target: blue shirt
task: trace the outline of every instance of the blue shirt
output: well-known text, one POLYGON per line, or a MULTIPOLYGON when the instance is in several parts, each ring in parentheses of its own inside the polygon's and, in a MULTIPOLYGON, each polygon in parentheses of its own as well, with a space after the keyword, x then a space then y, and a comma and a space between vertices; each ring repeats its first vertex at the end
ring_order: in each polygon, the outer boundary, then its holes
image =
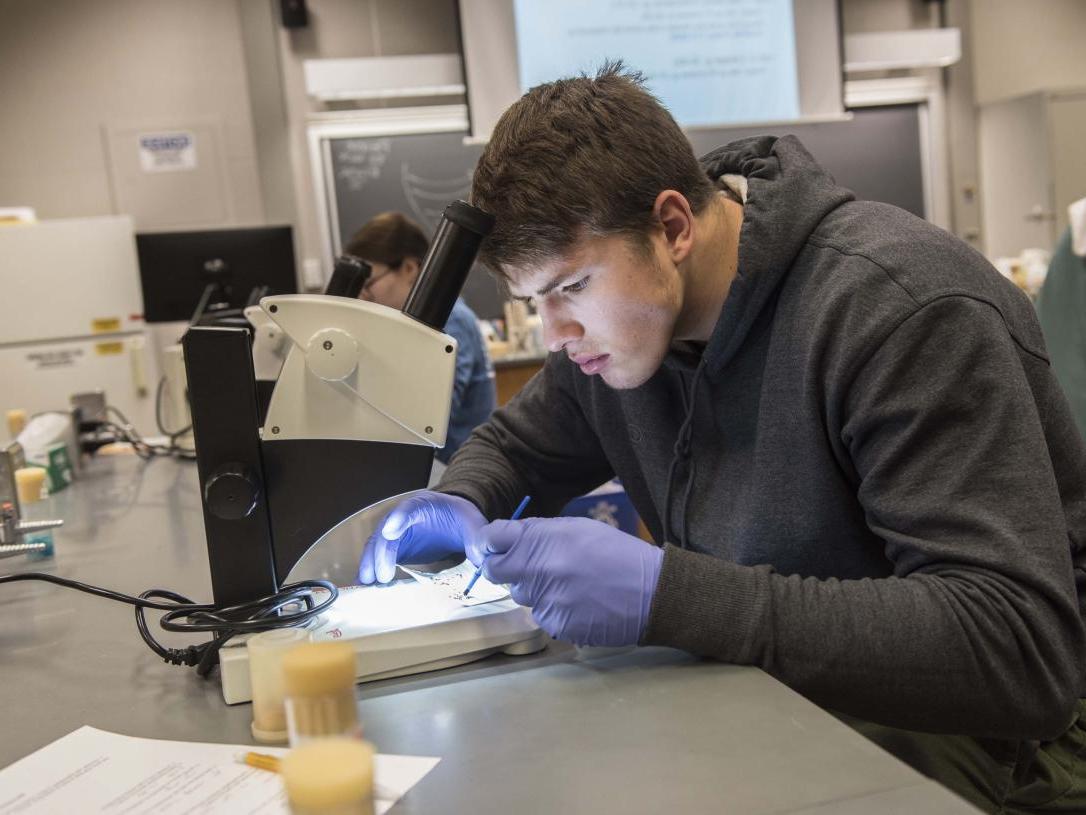
POLYGON ((458 343, 450 418, 445 447, 436 451, 436 458, 443 463, 447 463, 458 448, 464 443, 475 427, 487 420, 496 406, 496 390, 493 367, 488 355, 475 315, 462 299, 457 298, 444 329, 446 333, 454 337, 458 343))

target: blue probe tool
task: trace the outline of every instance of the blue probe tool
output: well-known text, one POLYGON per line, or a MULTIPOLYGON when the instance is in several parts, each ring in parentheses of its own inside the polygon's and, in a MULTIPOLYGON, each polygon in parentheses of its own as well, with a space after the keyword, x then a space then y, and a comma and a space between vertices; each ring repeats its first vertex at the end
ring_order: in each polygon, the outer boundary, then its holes
MULTIPOLYGON (((467 597, 473 587, 482 574, 483 567, 487 559, 491 553, 487 553, 484 557, 482 562, 477 569, 463 593, 463 597, 467 597)), ((512 514, 510 520, 514 521, 519 520, 530 500, 532 496, 525 496, 512 514)))

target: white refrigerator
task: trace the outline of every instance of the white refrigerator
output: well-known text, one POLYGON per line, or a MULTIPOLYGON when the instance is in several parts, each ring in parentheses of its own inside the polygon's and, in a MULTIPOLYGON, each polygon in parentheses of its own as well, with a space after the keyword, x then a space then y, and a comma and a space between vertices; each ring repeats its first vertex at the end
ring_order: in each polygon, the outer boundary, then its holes
POLYGON ((23 408, 30 415, 47 410, 68 410, 72 393, 103 389, 108 403, 121 411, 143 436, 159 436, 155 420, 155 391, 160 373, 147 341, 133 223, 129 216, 102 216, 0 226, 0 411, 23 408))

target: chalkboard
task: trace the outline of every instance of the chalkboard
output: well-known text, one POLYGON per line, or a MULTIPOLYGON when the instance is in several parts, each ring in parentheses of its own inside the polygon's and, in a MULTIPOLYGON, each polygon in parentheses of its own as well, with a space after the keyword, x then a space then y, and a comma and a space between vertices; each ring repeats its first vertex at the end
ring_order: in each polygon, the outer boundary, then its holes
MULTIPOLYGON (((374 137, 330 138, 329 149, 339 250, 360 226, 380 212, 400 210, 420 223, 431 235, 446 204, 469 195, 472 170, 484 146, 464 143, 466 131, 374 137)), ((693 130, 687 134, 698 156, 732 140, 755 134, 795 134, 840 184, 853 190, 859 198, 890 203, 924 217, 924 194, 918 107, 914 104, 856 108, 852 120, 744 129, 693 130)), ((465 301, 483 318, 501 317, 501 296, 494 282, 480 269, 472 271, 464 290, 465 301)))
POLYGON ((852 120, 759 127, 754 129, 698 130, 687 133, 698 156, 730 141, 754 135, 796 135, 821 165, 832 174, 838 184, 850 189, 861 199, 879 201, 895 205, 925 218, 923 173, 918 105, 908 104, 854 109, 852 120))
MULTIPOLYGON (((464 144, 466 131, 384 137, 331 139, 329 145, 334 183, 334 196, 338 226, 339 250, 363 224, 379 213, 394 210, 402 212, 420 224, 428 236, 433 234, 446 205, 458 199, 467 200, 470 193, 471 173, 483 149, 481 144, 464 144)), ((464 299, 480 318, 502 317, 501 297, 493 280, 479 267, 470 274, 463 291, 464 299)))

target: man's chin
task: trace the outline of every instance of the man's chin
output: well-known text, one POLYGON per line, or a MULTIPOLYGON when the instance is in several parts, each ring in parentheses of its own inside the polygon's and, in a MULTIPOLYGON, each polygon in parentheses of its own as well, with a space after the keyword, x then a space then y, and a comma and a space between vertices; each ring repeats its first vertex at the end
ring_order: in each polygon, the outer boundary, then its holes
POLYGON ((651 372, 646 375, 642 375, 623 370, 612 364, 609 369, 601 373, 600 377, 604 384, 612 389, 619 390, 623 390, 636 388, 644 384, 652 376, 651 372))

